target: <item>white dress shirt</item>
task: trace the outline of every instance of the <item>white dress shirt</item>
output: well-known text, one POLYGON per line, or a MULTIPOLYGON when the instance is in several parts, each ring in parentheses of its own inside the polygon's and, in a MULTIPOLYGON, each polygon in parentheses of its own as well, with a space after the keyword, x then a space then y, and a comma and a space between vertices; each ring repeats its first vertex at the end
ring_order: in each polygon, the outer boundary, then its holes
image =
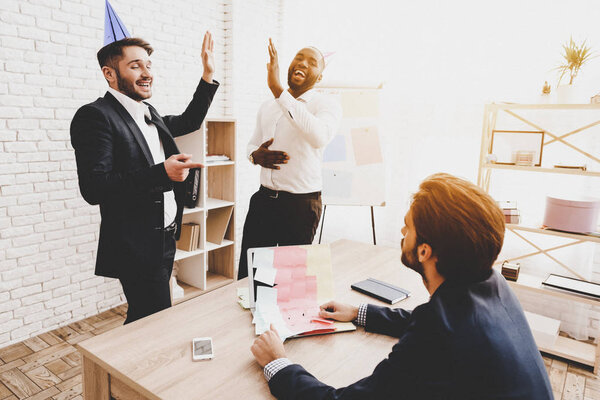
POLYGON ((287 164, 280 164, 280 170, 261 168, 260 181, 262 185, 274 190, 279 190, 297 194, 322 191, 322 175, 321 166, 323 150, 337 132, 342 115, 342 109, 339 103, 332 97, 310 90, 295 99, 286 89, 277 99, 271 99, 263 103, 258 112, 256 129, 247 146, 247 156, 259 148, 261 144, 272 138, 275 140, 268 150, 277 150, 286 152, 289 157, 287 164))
MULTIPOLYGON (((147 143, 153 158, 156 165, 165 161, 165 156, 164 149, 159 137, 158 131, 155 125, 146 123, 145 117, 150 119, 151 115, 148 106, 142 102, 137 102, 124 94, 114 89, 109 87, 108 90, 123 106, 131 116, 140 129, 147 143)), ((177 209, 174 192, 172 190, 164 193, 164 227, 168 226, 175 220, 177 209)))

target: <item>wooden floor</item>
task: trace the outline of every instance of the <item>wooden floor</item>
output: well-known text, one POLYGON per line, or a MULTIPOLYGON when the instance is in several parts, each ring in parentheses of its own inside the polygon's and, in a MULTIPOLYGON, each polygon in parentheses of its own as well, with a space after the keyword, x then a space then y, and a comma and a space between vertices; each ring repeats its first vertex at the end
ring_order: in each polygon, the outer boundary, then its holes
MULTIPOLYGON (((112 329, 123 324, 128 306, 123 305, 97 315, 10 346, 0 349, 0 400, 12 400, 21 399, 40 400, 45 399, 64 400, 73 399, 82 400, 81 357, 73 345, 79 342, 112 329)), ((588 370, 556 359, 543 357, 548 372, 556 400, 570 400, 574 399, 589 400, 600 400, 600 379, 588 370)))

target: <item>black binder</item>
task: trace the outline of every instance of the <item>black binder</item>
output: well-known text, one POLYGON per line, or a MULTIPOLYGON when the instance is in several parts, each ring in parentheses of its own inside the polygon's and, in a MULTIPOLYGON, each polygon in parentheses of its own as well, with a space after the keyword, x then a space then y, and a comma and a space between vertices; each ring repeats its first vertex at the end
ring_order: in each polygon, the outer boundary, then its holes
POLYGON ((351 288, 355 290, 390 304, 394 304, 410 296, 411 295, 410 291, 406 290, 385 282, 371 278, 367 279, 351 285, 351 288))
POLYGON ((201 184, 201 169, 199 168, 189 169, 189 174, 185 181, 185 187, 184 206, 187 208, 195 208, 199 197, 201 184))

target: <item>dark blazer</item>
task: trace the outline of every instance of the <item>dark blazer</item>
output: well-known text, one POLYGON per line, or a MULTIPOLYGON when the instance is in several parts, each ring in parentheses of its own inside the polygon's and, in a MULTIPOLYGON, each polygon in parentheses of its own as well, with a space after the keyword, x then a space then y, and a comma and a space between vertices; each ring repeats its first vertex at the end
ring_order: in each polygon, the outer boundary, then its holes
MULTIPOLYGON (((132 117, 116 98, 107 92, 105 96, 80 108, 76 113, 70 126, 71 142, 75 152, 81 194, 89 204, 100 204, 101 222, 95 273, 101 276, 120 278, 147 276, 151 277, 161 266, 163 247, 164 203, 164 192, 174 190, 177 204, 176 221, 180 227, 183 205, 183 185, 171 181, 168 177, 163 163, 155 164, 145 138, 132 117)), ((201 80, 187 108, 181 115, 161 117, 155 109, 149 105, 152 121, 157 128, 165 153, 165 159, 179 152, 173 138, 198 130, 205 117, 218 86, 217 82, 210 84, 201 80)))
POLYGON ((448 282, 442 284, 427 303, 415 308, 413 312, 368 305, 366 330, 400 338, 388 357, 377 365, 372 375, 344 388, 336 389, 322 383, 297 364, 287 366, 273 376, 269 383, 272 394, 281 399, 500 399, 546 400, 554 398, 543 361, 532 336, 519 302, 501 275, 494 271, 487 280, 469 285, 454 285, 448 282))

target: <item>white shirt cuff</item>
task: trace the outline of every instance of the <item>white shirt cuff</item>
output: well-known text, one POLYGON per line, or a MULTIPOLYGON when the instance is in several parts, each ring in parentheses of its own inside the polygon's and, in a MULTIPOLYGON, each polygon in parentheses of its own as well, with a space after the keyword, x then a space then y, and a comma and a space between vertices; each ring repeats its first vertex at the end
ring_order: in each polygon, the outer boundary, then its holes
POLYGON ((369 304, 360 304, 358 310, 358 315, 356 320, 356 324, 363 327, 366 326, 367 309, 368 305, 369 304))
POLYGON ((264 368, 264 375, 268 383, 272 377, 278 372, 282 369, 288 366, 293 364, 289 359, 285 358, 279 358, 267 364, 264 368))

